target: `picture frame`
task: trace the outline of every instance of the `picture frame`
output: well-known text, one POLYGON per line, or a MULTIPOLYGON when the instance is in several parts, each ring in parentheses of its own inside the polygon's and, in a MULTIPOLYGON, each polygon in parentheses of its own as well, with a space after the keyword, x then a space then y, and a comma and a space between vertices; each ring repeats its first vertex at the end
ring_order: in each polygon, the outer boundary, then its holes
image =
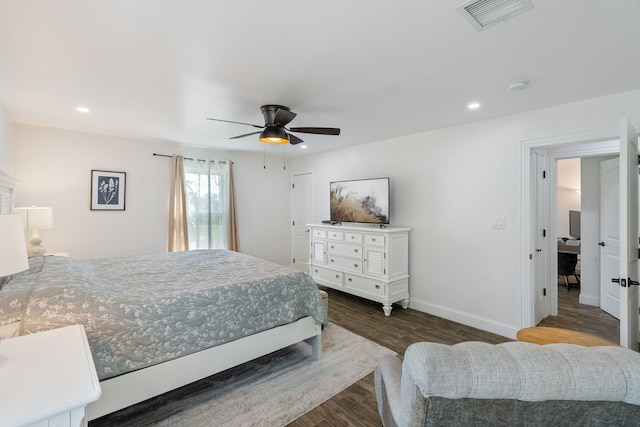
POLYGON ((126 189, 126 172, 96 170, 91 170, 91 199, 90 210, 117 210, 125 211, 126 189))

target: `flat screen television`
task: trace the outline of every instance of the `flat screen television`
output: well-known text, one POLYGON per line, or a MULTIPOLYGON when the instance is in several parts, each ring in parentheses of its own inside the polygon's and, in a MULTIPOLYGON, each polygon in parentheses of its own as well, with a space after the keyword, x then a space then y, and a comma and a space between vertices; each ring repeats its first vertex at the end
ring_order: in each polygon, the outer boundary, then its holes
POLYGON ((569 213, 569 234, 572 238, 580 240, 580 235, 581 223, 580 218, 581 214, 580 211, 576 211, 570 210, 569 213))
POLYGON ((381 224, 389 224, 389 216, 390 212, 389 205, 389 178, 380 178, 340 181, 330 182, 330 221, 336 223, 347 222, 381 224))

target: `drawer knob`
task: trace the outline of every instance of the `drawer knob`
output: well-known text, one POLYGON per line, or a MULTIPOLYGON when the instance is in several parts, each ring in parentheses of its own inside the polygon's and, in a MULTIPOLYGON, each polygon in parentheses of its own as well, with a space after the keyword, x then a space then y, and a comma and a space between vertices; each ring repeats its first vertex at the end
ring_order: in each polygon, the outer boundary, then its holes
POLYGON ((357 268, 360 266, 358 264, 354 264, 354 267, 357 268))
POLYGON ((354 249, 354 252, 357 253, 359 252, 359 249, 354 249))
POLYGON ((318 273, 318 270, 316 269, 313 271, 316 273, 318 273))
POLYGON ((331 249, 334 249, 334 245, 331 245, 331 249))
POLYGON ((330 259, 330 263, 331 261, 333 264, 334 260, 335 259, 330 259))
POLYGON ((377 285, 376 283, 375 287, 376 289, 380 289, 380 285, 377 285))
POLYGON ((348 278, 348 282, 352 282, 352 278, 348 278))
POLYGON ((336 273, 336 278, 338 279, 341 277, 337 274, 336 273))
POLYGON ((375 242, 376 240, 376 238, 372 238, 372 241, 375 242))

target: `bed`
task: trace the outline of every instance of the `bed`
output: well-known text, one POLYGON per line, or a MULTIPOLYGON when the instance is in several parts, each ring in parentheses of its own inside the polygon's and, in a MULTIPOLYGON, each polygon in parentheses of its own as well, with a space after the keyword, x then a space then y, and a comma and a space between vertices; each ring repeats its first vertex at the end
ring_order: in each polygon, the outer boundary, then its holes
POLYGON ((308 274, 247 255, 225 250, 200 250, 194 251, 89 260, 52 256, 30 258, 30 269, 18 274, 0 290, 0 327, 12 327, 21 335, 74 324, 84 325, 102 388, 102 397, 87 407, 87 420, 91 420, 301 341, 311 344, 311 355, 318 360, 321 354, 321 329, 327 317, 317 287, 308 274))

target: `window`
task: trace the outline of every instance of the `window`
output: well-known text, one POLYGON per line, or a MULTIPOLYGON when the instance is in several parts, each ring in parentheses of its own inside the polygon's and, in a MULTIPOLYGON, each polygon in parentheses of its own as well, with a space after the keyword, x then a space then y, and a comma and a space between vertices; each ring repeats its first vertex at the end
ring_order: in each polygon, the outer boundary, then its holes
POLYGON ((227 162, 184 160, 185 180, 185 194, 186 202, 189 249, 209 249, 228 248, 229 200, 229 168, 227 162))

